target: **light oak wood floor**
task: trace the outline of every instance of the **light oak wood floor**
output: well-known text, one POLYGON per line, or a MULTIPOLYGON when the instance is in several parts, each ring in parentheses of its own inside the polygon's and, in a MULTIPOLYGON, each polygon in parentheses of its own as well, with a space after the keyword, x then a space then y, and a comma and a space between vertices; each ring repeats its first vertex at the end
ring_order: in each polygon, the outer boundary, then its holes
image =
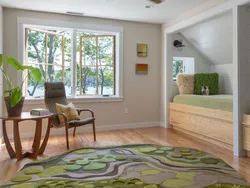
MULTIPOLYGON (((104 132, 97 132, 97 141, 93 142, 93 133, 83 133, 79 134, 74 138, 70 134, 70 149, 74 149, 86 147, 91 146, 105 146, 112 145, 135 144, 151 144, 188 147, 196 149, 210 153, 222 159, 230 165, 244 176, 249 183, 250 181, 250 158, 240 158, 234 157, 232 152, 226 149, 213 145, 209 143, 192 137, 182 133, 176 131, 171 129, 157 128, 144 128, 140 129, 134 129, 114 131, 104 132)), ((16 159, 10 159, 8 155, 4 145, 0 146, 0 184, 14 176, 16 173, 18 171, 27 163, 31 161, 30 159, 25 159, 19 162, 16 161, 16 159)), ((38 157, 41 158, 52 156, 62 153, 66 151, 66 142, 64 136, 51 136, 48 143, 47 147, 43 156, 38 157)), ((31 148, 32 142, 32 138, 23 141, 23 148, 31 148)))

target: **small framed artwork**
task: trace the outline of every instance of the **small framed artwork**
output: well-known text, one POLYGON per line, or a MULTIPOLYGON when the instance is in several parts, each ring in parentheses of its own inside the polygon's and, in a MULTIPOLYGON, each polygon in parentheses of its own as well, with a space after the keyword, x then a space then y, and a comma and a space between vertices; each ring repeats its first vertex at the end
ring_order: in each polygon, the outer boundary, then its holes
POLYGON ((136 74, 139 75, 147 75, 148 73, 148 64, 136 64, 136 74))
POLYGON ((146 57, 147 55, 147 44, 137 44, 137 56, 140 57, 146 57))

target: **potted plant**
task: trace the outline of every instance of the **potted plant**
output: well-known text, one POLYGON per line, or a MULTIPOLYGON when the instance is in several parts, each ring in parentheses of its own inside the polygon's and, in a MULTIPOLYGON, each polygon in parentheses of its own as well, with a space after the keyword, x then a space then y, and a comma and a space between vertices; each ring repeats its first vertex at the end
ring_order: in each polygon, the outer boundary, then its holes
POLYGON ((0 69, 6 82, 6 86, 7 88, 4 92, 5 97, 4 97, 7 110, 9 116, 20 116, 21 114, 24 101, 24 99, 22 91, 22 87, 26 77, 23 80, 21 85, 18 85, 14 86, 12 82, 10 77, 5 73, 2 67, 4 62, 10 65, 19 72, 22 72, 26 70, 30 71, 30 72, 35 78, 38 82, 40 82, 42 77, 40 70, 31 66, 23 66, 17 59, 10 57, 5 56, 4 58, 2 54, 0 54, 0 69))

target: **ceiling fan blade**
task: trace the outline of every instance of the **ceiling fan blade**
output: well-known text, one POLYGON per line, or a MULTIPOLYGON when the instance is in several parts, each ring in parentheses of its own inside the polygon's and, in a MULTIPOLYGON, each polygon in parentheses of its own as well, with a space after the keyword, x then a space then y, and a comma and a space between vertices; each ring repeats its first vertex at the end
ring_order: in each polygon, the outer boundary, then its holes
POLYGON ((149 0, 152 2, 158 4, 162 3, 164 0, 149 0))

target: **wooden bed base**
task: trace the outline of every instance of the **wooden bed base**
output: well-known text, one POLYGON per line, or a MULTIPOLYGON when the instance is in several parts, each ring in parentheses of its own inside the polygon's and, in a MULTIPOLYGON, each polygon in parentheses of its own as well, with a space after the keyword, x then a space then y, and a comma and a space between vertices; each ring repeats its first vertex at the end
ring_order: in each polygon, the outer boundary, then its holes
POLYGON ((248 157, 250 157, 250 115, 244 114, 243 119, 243 124, 242 122, 243 128, 243 146, 246 151, 247 149, 248 157))
MULTIPOLYGON (((207 141, 220 146, 224 147, 228 149, 233 150, 233 113, 224 111, 204 108, 181 104, 174 103, 170 103, 170 123, 173 127, 175 129, 207 141)), ((249 149, 250 147, 250 137, 248 141, 249 143, 249 149)), ((250 123, 249 125, 249 134, 250 132, 250 123)), ((249 117, 249 124, 250 122, 250 115, 249 117)))
MULTIPOLYGON (((233 150, 233 113, 224 111, 204 108, 181 104, 174 103, 170 103, 170 124, 174 126, 172 127, 177 130, 196 137, 226 148, 232 150, 233 150)), ((250 115, 244 114, 242 123, 243 129, 243 146, 246 151, 247 149, 248 157, 250 157, 250 115)))

